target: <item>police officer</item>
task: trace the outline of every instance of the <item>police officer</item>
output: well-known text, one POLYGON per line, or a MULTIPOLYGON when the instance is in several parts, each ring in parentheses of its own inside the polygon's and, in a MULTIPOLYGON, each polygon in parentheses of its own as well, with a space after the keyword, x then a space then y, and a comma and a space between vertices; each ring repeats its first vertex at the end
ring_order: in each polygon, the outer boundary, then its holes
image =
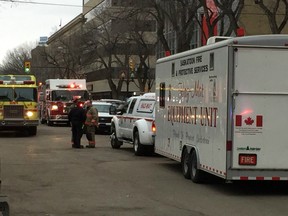
POLYGON ((85 122, 86 132, 86 137, 88 141, 88 145, 86 145, 86 148, 95 148, 95 143, 96 145, 95 138, 95 131, 97 126, 98 128, 98 112, 96 108, 92 106, 92 102, 93 101, 89 100, 85 102, 86 112, 86 118, 85 122))
POLYGON ((68 118, 71 124, 72 130, 72 139, 74 143, 72 145, 73 148, 83 148, 83 146, 81 144, 81 139, 83 132, 83 125, 85 121, 85 110, 81 107, 79 103, 79 99, 74 99, 73 104, 74 102, 75 106, 73 106, 68 115, 68 118))

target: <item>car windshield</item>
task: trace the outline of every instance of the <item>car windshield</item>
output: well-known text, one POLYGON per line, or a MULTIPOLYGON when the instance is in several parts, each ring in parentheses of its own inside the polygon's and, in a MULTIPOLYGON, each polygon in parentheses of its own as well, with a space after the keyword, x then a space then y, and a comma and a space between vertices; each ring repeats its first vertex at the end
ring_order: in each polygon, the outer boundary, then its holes
POLYGON ((93 104, 93 108, 94 107, 99 111, 97 112, 102 112, 109 113, 109 109, 111 105, 109 104, 93 104))

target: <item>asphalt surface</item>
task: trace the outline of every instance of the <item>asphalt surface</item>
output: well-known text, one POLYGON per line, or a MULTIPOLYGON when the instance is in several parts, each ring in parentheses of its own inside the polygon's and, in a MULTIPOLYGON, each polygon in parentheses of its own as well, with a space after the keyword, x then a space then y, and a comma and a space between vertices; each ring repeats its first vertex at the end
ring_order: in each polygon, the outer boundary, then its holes
MULTIPOLYGON (((132 146, 125 144, 118 150, 110 148, 109 135, 105 134, 96 134, 96 149, 72 149, 70 144, 71 132, 69 127, 63 126, 49 127, 45 125, 39 125, 37 136, 33 137, 26 136, 25 133, 0 132, 0 148, 2 187, 1 193, 8 196, 12 216, 119 216, 179 216, 223 216, 227 215, 240 216, 283 216, 288 214, 288 192, 287 181, 276 184, 252 182, 240 184, 227 184, 220 180, 211 178, 212 183, 204 184, 195 184, 183 177, 181 173, 181 168, 179 163, 157 155, 139 157, 134 155, 132 146)), ((82 145, 87 143, 85 135, 82 139, 82 145)))

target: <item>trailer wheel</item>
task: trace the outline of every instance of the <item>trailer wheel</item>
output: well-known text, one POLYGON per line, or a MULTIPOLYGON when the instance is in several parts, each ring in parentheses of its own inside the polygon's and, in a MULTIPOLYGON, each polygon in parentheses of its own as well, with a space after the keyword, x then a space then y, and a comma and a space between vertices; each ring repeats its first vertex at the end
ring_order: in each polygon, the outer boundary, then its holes
POLYGON ((140 142, 139 137, 139 132, 137 131, 135 131, 134 138, 133 146, 135 155, 139 156, 143 154, 143 146, 140 142))
POLYGON ((113 124, 111 127, 111 134, 112 132, 110 139, 111 147, 114 149, 119 149, 120 147, 123 143, 124 142, 121 142, 118 140, 116 132, 115 127, 113 124))
POLYGON ((187 179, 190 179, 191 177, 191 159, 190 155, 187 150, 187 148, 183 149, 181 160, 181 164, 183 176, 187 179))
POLYGON ((200 183, 204 181, 204 176, 202 175, 204 175, 203 171, 199 170, 197 166, 198 165, 198 161, 196 151, 194 151, 196 150, 192 151, 191 156, 191 160, 190 158, 191 162, 190 170, 191 180, 195 183, 200 183))

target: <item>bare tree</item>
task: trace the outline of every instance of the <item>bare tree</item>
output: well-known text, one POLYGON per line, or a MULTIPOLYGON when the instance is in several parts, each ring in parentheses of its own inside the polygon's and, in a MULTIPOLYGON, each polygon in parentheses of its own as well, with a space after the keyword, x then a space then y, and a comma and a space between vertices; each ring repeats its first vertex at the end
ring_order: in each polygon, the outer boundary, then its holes
POLYGON ((118 23, 120 26, 121 19, 113 19, 106 13, 102 16, 98 16, 85 25, 86 30, 85 34, 83 39, 85 40, 85 44, 83 52, 84 53, 83 60, 86 65, 92 70, 94 74, 99 73, 98 78, 103 78, 107 80, 110 88, 112 92, 112 98, 118 98, 120 97, 123 81, 120 77, 120 70, 128 67, 128 60, 127 49, 129 48, 127 40, 121 31, 120 27, 116 30, 115 28, 113 32, 111 26, 112 22, 106 20, 113 20, 113 24, 118 23), (115 72, 114 68, 118 68, 118 71, 115 72), (121 56, 124 55, 124 58, 121 56))
POLYGON ((221 1, 219 0, 215 0, 215 4, 221 11, 224 15, 224 16, 221 23, 223 23, 226 25, 222 25, 222 27, 220 31, 219 30, 220 35, 231 36, 234 32, 234 35, 237 35, 237 30, 239 27, 238 22, 245 4, 245 0, 230 1, 228 0, 221 1), (228 17, 228 21, 224 18, 228 17), (226 33, 225 30, 225 29, 227 29, 226 33))
POLYGON ((46 53, 47 46, 43 45, 40 45, 33 49, 31 53, 32 57, 32 70, 36 77, 38 81, 39 82, 43 83, 48 79, 59 78, 59 74, 61 71, 57 68, 47 62, 46 58, 47 56, 47 51, 46 53))
POLYGON ((24 44, 12 50, 13 51, 8 51, 5 57, 4 58, 3 63, 0 68, 0 73, 3 74, 25 74, 24 67, 24 62, 28 60, 31 60, 31 51, 33 46, 34 45, 26 43, 28 44, 24 44))
POLYGON ((288 1, 286 0, 255 0, 255 2, 264 12, 267 17, 271 31, 274 34, 280 34, 285 26, 286 26, 288 19, 288 1))
POLYGON ((230 1, 232 0, 199 0, 195 1, 191 0, 177 0, 173 1, 157 0, 150 0, 154 2, 154 10, 152 13, 157 21, 157 36, 165 51, 178 53, 190 49, 190 42, 198 36, 192 33, 199 28, 202 38, 206 40, 210 37, 216 34, 229 36, 236 33, 238 28, 238 23, 239 17, 244 6, 244 0, 230 1), (175 34, 176 50, 170 50, 174 48, 168 43, 167 38, 173 36, 173 32, 175 34), (207 32, 203 27, 204 23, 207 27, 207 32), (214 30, 217 29, 217 32, 214 30))
POLYGON ((172 28, 167 31, 174 31, 176 35, 176 53, 184 51, 189 49, 192 36, 193 36, 193 32, 195 25, 195 20, 197 17, 197 12, 201 5, 199 1, 179 0, 172 1, 158 0, 154 0, 154 5, 155 11, 151 11, 157 21, 158 26, 157 33, 159 40, 163 46, 164 50, 171 52, 171 48, 168 44, 167 39, 164 35, 165 27, 165 21, 168 20, 172 28))
POLYGON ((155 46, 157 42, 157 37, 155 33, 156 25, 156 21, 153 16, 149 15, 145 12, 143 14, 142 9, 139 8, 132 18, 131 17, 132 21, 130 25, 130 35, 131 43, 135 45, 135 49, 133 50, 134 58, 136 58, 137 65, 135 67, 136 76, 137 82, 135 82, 141 92, 150 91, 154 84, 155 78, 153 69, 150 66, 151 56, 155 56, 155 46))
MULTIPOLYGON (((215 35, 215 29, 217 28, 216 34, 219 35, 231 36, 232 34, 237 35, 237 29, 239 28, 238 21, 244 6, 244 0, 230 1, 232 0, 214 0, 209 1, 209 6, 207 0, 200 0, 201 6, 203 13, 203 20, 207 26, 208 31, 207 33, 202 30, 203 37, 206 41, 210 37, 215 35)), ((198 20, 199 25, 202 26, 201 20, 198 20)))
POLYGON ((82 68, 81 61, 81 39, 79 42, 79 37, 81 37, 81 33, 75 33, 69 37, 59 37, 49 46, 44 49, 42 49, 40 54, 44 60, 44 64, 58 71, 58 75, 57 78, 83 78, 84 75, 81 69, 82 68))
POLYGON ((149 82, 148 75, 150 72, 148 60, 148 57, 151 52, 151 46, 148 47, 147 40, 143 37, 145 33, 140 30, 146 22, 144 20, 143 16, 139 17, 140 10, 136 7, 122 7, 120 8, 112 8, 105 11, 101 11, 101 14, 95 14, 95 18, 86 24, 85 42, 86 46, 83 53, 87 53, 83 57, 85 64, 94 69, 93 75, 95 79, 96 73, 98 80, 102 78, 106 79, 111 90, 112 94, 112 98, 120 98, 122 90, 123 82, 127 81, 127 94, 132 71, 129 68, 129 60, 133 59, 135 65, 136 61, 139 65, 134 82, 139 88, 139 91, 144 91, 147 83, 148 88, 151 88, 149 82))
MULTIPOLYGON (((16 6, 20 3, 18 2, 16 2, 12 0, 1 0, 0 5, 0 7, 5 7, 5 6, 8 2, 9 4, 10 2, 9 7, 16 6)), ((25 2, 27 1, 23 0, 23 2, 25 2)))

